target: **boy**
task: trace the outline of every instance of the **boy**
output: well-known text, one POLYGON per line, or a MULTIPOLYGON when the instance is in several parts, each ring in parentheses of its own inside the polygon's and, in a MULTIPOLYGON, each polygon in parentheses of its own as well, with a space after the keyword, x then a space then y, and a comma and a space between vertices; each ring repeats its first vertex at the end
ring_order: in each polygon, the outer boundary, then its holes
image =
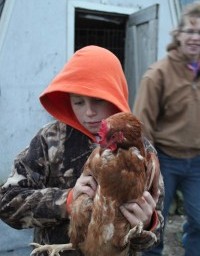
MULTIPOLYGON (((45 109, 57 120, 41 129, 31 142, 29 147, 19 154, 15 161, 13 172, 1 189, 0 194, 0 216, 6 223, 15 228, 35 228, 34 241, 41 244, 66 243, 70 241, 67 233, 69 221, 69 215, 66 205, 66 200, 71 191, 73 199, 83 192, 93 197, 96 189, 96 184, 92 176, 85 176, 81 175, 83 165, 93 149, 93 144, 98 142, 97 134, 101 120, 117 112, 130 112, 128 104, 128 92, 126 80, 119 61, 114 54, 103 48, 95 46, 87 46, 76 52, 71 59, 42 94, 40 100, 45 109)), ((157 198, 153 198, 146 190, 143 197, 135 202, 128 202, 120 207, 122 212, 133 227, 139 221, 144 222, 144 228, 153 231, 159 238, 161 215, 155 209, 157 198)), ((130 243, 133 250, 147 249, 157 242, 149 237, 145 237, 142 235, 130 243)), ((83 255, 78 251, 66 251, 60 255, 83 255)), ((47 255, 43 253, 39 255, 47 255)))

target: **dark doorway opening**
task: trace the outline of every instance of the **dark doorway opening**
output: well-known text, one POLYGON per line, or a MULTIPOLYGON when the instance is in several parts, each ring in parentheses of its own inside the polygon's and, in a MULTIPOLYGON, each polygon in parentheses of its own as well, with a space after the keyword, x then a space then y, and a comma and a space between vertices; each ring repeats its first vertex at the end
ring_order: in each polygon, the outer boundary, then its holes
POLYGON ((75 12, 75 51, 87 45, 95 45, 103 47, 113 52, 119 59, 123 67, 124 65, 125 39, 126 23, 127 19, 127 15, 123 15, 111 13, 94 11, 82 9, 77 8, 75 12))

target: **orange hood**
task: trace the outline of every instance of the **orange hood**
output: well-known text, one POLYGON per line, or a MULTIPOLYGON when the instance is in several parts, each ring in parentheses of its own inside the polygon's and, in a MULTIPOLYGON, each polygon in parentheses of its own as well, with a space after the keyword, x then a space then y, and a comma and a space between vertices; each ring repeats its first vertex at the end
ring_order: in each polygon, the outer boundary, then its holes
POLYGON ((103 48, 96 46, 87 46, 75 52, 75 53, 69 61, 40 96, 40 100, 43 106, 54 118, 79 130, 94 140, 94 136, 83 127, 77 120, 72 110, 69 97, 69 93, 73 93, 87 96, 100 98, 110 102, 119 108, 119 111, 130 112, 130 109, 128 103, 128 94, 127 83, 120 63, 117 57, 109 51, 103 48))

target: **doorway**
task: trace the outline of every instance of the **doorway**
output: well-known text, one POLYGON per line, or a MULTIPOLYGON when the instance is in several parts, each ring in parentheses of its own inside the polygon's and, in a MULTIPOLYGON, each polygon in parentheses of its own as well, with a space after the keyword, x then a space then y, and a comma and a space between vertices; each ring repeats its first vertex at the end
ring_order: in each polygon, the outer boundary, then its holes
POLYGON ((112 52, 118 57, 123 67, 124 67, 125 42, 126 30, 127 15, 101 12, 99 11, 94 11, 76 8, 75 13, 75 51, 85 46, 90 45, 95 45, 103 47, 110 50, 112 52))
POLYGON ((132 109, 140 80, 147 67, 157 59, 157 47, 158 21, 159 5, 156 4, 143 9, 136 7, 131 9, 126 7, 103 4, 96 3, 92 3, 89 1, 77 1, 69 0, 68 3, 67 30, 67 58, 70 58, 74 52, 84 46, 92 44, 107 48, 115 54, 119 59, 122 65, 127 81, 129 89, 129 104, 132 109))

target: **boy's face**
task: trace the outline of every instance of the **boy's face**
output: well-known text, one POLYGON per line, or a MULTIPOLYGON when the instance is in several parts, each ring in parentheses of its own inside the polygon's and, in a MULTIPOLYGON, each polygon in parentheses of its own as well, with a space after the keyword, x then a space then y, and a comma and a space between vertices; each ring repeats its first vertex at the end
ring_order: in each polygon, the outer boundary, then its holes
POLYGON ((76 94, 70 94, 70 99, 72 108, 75 115, 78 120, 82 126, 83 126, 90 132, 94 135, 98 133, 101 121, 106 118, 115 113, 119 112, 119 109, 111 103, 101 99, 78 95, 76 94))

